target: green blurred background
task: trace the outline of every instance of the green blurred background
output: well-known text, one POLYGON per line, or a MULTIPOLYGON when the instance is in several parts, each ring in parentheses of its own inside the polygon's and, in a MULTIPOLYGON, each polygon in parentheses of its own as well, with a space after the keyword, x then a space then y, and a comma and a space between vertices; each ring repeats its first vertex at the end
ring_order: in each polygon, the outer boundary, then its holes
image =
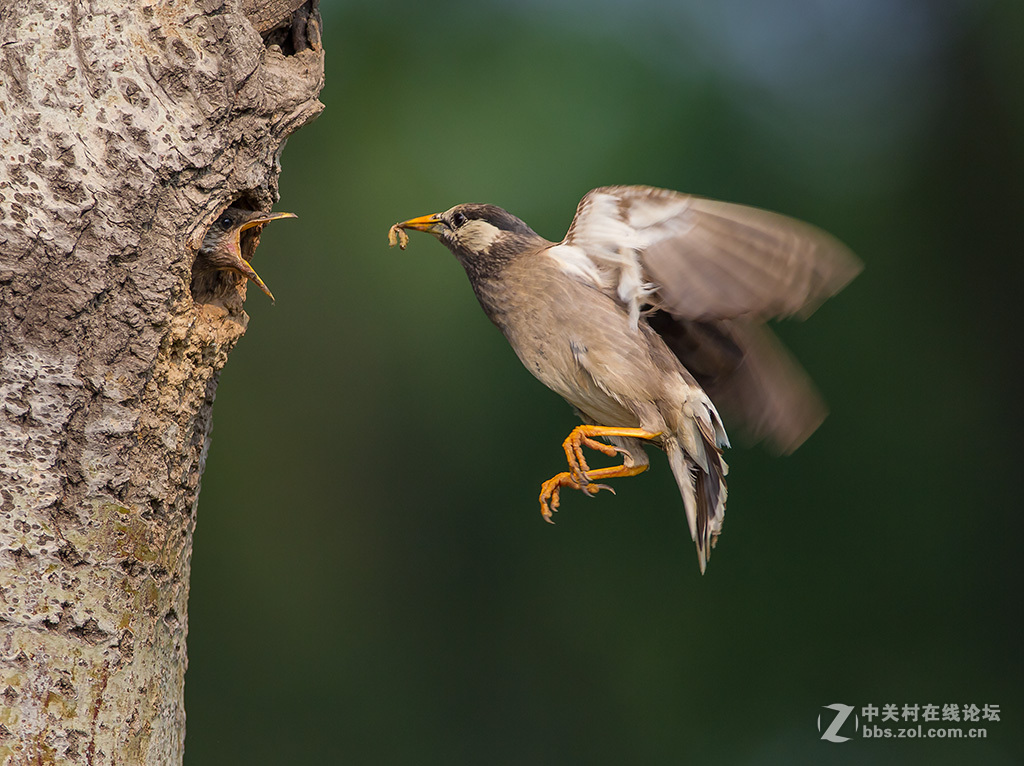
POLYGON ((897 0, 448 2, 379 2, 323 3, 327 111, 293 137, 283 155, 280 207, 301 217, 268 227, 256 263, 278 303, 249 290, 250 330, 222 375, 202 495, 190 593, 187 765, 221 764, 1022 763, 1024 754, 1018 433, 1022 424, 1019 316, 1024 182, 1024 3, 897 0), (407 252, 386 247, 391 223, 470 201, 499 203, 552 239, 561 239, 581 196, 593 186, 645 183, 773 209, 814 222, 845 240, 866 262, 866 272, 805 324, 783 324, 779 331, 825 392, 833 414, 795 455, 777 459, 759 448, 730 450, 729 523, 702 578, 674 482, 661 453, 645 476, 616 483, 617 497, 566 495, 555 527, 542 523, 536 500, 539 483, 564 466, 559 443, 576 422, 570 408, 531 377, 482 314, 455 259, 430 237, 414 234, 407 252), (824 704, 999 704, 986 740, 821 742, 816 722, 824 704))

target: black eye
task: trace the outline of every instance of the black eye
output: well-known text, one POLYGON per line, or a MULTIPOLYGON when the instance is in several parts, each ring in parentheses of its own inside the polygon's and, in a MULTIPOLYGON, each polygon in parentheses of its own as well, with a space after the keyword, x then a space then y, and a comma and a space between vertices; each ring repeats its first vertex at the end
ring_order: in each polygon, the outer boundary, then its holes
POLYGON ((232 223, 232 217, 224 215, 218 221, 218 225, 226 229, 231 227, 232 223))
POLYGON ((454 228, 459 228, 467 222, 467 217, 463 213, 459 212, 455 212, 451 217, 451 221, 454 228))

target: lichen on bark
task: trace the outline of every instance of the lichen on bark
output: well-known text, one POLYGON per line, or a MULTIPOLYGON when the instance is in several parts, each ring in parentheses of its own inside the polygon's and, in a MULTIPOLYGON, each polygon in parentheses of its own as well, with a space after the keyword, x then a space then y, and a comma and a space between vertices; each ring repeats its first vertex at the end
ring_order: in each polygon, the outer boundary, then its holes
POLYGON ((214 0, 124 3, 107 0, 23 0, 0 9, 0 763, 179 763, 182 759, 189 561, 218 374, 249 320, 242 308, 246 284, 227 274, 217 293, 195 301, 190 290, 191 266, 205 228, 232 202, 268 210, 276 200, 279 159, 286 137, 319 114, 324 61, 315 2, 290 7, 278 23, 249 22, 242 2, 214 0))

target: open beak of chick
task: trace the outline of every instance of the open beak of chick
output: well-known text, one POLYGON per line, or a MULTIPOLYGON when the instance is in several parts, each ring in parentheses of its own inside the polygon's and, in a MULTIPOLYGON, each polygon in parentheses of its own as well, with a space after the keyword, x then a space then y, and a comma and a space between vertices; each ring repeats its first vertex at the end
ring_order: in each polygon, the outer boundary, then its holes
POLYGON ((243 255, 241 242, 243 233, 254 229, 257 236, 264 225, 274 220, 285 218, 296 218, 296 214, 280 212, 282 213, 258 213, 252 218, 243 222, 239 225, 230 241, 233 256, 237 265, 236 271, 254 283, 274 302, 274 296, 264 282, 243 255))
POLYGON ((293 213, 270 213, 259 211, 251 211, 236 207, 228 207, 210 227, 200 249, 200 254, 208 263, 209 268, 229 271, 240 275, 253 282, 274 302, 274 296, 264 282, 252 267, 246 256, 251 258, 263 226, 274 220, 285 218, 297 218, 293 213))

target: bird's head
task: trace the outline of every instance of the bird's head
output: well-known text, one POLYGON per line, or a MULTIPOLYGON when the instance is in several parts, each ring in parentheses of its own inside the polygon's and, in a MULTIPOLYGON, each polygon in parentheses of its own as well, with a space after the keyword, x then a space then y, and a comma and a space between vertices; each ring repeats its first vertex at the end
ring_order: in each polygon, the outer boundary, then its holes
MULTIPOLYGON (((530 244, 544 241, 521 220, 499 207, 488 204, 460 204, 444 212, 411 219, 395 225, 392 230, 408 229, 428 232, 436 236, 468 268, 481 265, 481 261, 503 262, 528 249, 530 244)), ((404 247, 404 239, 392 235, 392 245, 396 240, 404 247)))
POLYGON ((297 217, 290 213, 270 213, 254 211, 232 206, 225 209, 209 228, 198 251, 196 268, 205 271, 228 271, 251 280, 273 301, 273 295, 249 263, 258 240, 259 234, 265 224, 273 220, 297 217))

